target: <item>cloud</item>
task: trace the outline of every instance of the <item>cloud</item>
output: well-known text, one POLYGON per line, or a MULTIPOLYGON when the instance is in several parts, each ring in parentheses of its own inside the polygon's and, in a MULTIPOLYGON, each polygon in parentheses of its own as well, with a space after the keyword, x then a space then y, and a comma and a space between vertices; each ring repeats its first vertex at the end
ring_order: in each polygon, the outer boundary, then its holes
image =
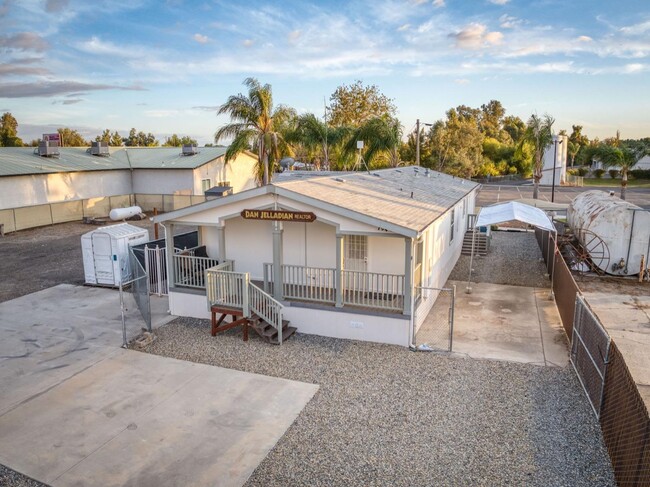
POLYGON ((510 0, 487 0, 491 3, 497 5, 503 5, 507 4, 510 0))
POLYGON ((62 11, 66 7, 68 6, 69 0, 47 0, 45 7, 46 12, 50 13, 54 13, 62 11))
POLYGON ((19 75, 46 75, 51 73, 48 69, 40 67, 25 66, 20 63, 7 63, 3 64, 0 64, 0 76, 19 75))
POLYGON ((121 46, 108 41, 104 41, 100 38, 96 36, 92 36, 89 40, 77 43, 75 47, 80 50, 92 54, 96 54, 104 56, 111 56, 128 59, 135 59, 143 57, 146 55, 146 50, 139 46, 133 46, 129 45, 121 46))
POLYGON ((289 42, 293 42, 297 41, 300 37, 302 33, 300 30, 294 30, 290 32, 289 32, 287 36, 289 42))
POLYGON ((404 24, 397 28, 397 31, 402 32, 410 29, 411 25, 407 23, 408 24, 404 24))
POLYGON ((221 107, 217 105, 218 106, 194 106, 191 108, 195 110, 208 111, 212 112, 215 111, 215 112, 221 107))
POLYGON ((508 29, 513 29, 523 22, 515 17, 504 14, 499 18, 500 26, 501 28, 508 29))
POLYGON ((207 36, 197 33, 195 35, 194 33, 193 39, 197 42, 201 44, 206 44, 209 40, 209 38, 207 36))
POLYGON ((580 42, 592 42, 593 40, 591 37, 583 35, 582 35, 577 38, 577 40, 580 42))
POLYGON ((650 31, 650 20, 646 21, 640 23, 629 26, 623 27, 620 30, 623 34, 628 35, 640 35, 650 31))
POLYGON ((623 71, 628 74, 643 72, 648 70, 648 65, 646 65, 639 63, 631 63, 633 64, 628 64, 624 66, 623 71))
POLYGON ((476 23, 471 23, 455 34, 450 34, 456 41, 456 47, 463 49, 475 50, 500 44, 503 39, 503 34, 499 32, 488 32, 487 28, 484 24, 476 23))
POLYGON ((54 105, 58 104, 65 105, 70 105, 85 101, 82 99, 67 99, 65 100, 57 101, 53 101, 52 104, 54 105))
POLYGON ((246 47, 251 47, 254 45, 254 41, 251 39, 245 39, 242 43, 243 46, 246 47))
POLYGON ((432 5, 437 8, 441 8, 446 6, 445 1, 446 0, 433 0, 432 5))
POLYGON ((146 89, 136 86, 121 86, 102 84, 93 84, 71 81, 41 81, 39 82, 15 83, 0 83, 0 98, 48 97, 67 94, 72 92, 85 91, 114 90, 128 90, 143 91, 146 89))
POLYGON ((43 52, 49 48, 49 44, 38 34, 31 32, 22 32, 12 35, 8 35, 0 36, 0 47, 23 51, 30 51, 43 52))
POLYGON ((469 84, 470 82, 470 80, 465 78, 458 78, 460 79, 455 79, 454 82, 461 85, 469 84))

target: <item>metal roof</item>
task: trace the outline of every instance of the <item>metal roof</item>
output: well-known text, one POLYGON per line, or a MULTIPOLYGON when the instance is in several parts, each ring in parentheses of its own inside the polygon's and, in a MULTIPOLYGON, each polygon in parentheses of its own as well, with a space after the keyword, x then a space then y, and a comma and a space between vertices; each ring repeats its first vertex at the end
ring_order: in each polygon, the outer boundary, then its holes
POLYGON ((34 153, 35 147, 1 147, 0 152, 0 176, 9 176, 103 170, 133 169, 193 169, 201 166, 224 155, 226 151, 226 147, 200 147, 197 154, 185 156, 181 154, 181 148, 175 147, 157 147, 153 148, 137 147, 122 147, 110 148, 110 156, 92 156, 85 147, 75 148, 65 147, 59 149, 60 153, 59 157, 42 157, 34 153))
POLYGON ((487 226, 516 220, 522 222, 532 225, 545 230, 555 232, 555 228, 551 220, 545 212, 538 208, 514 201, 502 203, 482 208, 479 213, 475 225, 476 228, 483 226, 487 226))
POLYGON ((416 166, 396 168, 362 173, 328 174, 323 176, 297 180, 285 179, 272 182, 276 187, 347 210, 419 232, 423 230, 466 195, 480 185, 473 182, 416 166))

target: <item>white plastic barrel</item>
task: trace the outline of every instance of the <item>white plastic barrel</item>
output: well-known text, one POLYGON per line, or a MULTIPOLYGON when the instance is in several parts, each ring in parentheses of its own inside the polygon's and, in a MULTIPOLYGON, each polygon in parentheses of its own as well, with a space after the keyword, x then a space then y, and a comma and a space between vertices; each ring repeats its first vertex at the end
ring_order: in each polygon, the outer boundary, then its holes
POLYGON ((117 208, 110 211, 109 215, 110 219, 114 221, 123 220, 134 216, 142 213, 142 209, 138 206, 134 206, 130 207, 122 208, 117 208))

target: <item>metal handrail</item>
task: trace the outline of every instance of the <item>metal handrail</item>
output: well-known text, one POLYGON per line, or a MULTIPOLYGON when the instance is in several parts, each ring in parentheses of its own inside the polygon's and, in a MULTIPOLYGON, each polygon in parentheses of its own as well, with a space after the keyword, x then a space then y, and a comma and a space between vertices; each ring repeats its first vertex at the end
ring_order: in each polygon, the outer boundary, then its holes
POLYGON ((198 257, 191 255, 185 255, 173 254, 174 270, 174 286, 188 287, 198 289, 205 289, 206 285, 205 280, 205 271, 210 268, 218 264, 218 260, 207 257, 198 257))
MULTIPOLYGON (((254 313, 272 326, 277 330, 279 344, 282 344, 282 310, 284 306, 267 293, 253 283, 248 282, 249 304, 249 310, 254 313)), ((252 312, 248 317, 252 316, 252 312)))
POLYGON ((228 308, 241 309, 245 317, 249 317, 250 313, 248 301, 248 294, 249 274, 245 273, 221 270, 217 270, 210 268, 205 272, 206 280, 206 293, 209 310, 213 305, 223 306, 228 308))

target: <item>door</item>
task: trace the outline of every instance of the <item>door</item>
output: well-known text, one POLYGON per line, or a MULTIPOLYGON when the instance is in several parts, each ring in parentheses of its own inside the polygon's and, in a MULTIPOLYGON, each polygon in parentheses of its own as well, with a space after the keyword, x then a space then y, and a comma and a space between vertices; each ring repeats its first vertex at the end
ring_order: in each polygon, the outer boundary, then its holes
POLYGON ((344 269, 352 271, 360 271, 365 272, 367 269, 367 256, 368 240, 367 236, 357 235, 346 235, 344 241, 345 250, 344 269))
POLYGON ((92 245, 94 257, 94 265, 97 284, 114 285, 115 281, 113 262, 113 252, 111 239, 110 235, 98 232, 92 234, 92 245))

